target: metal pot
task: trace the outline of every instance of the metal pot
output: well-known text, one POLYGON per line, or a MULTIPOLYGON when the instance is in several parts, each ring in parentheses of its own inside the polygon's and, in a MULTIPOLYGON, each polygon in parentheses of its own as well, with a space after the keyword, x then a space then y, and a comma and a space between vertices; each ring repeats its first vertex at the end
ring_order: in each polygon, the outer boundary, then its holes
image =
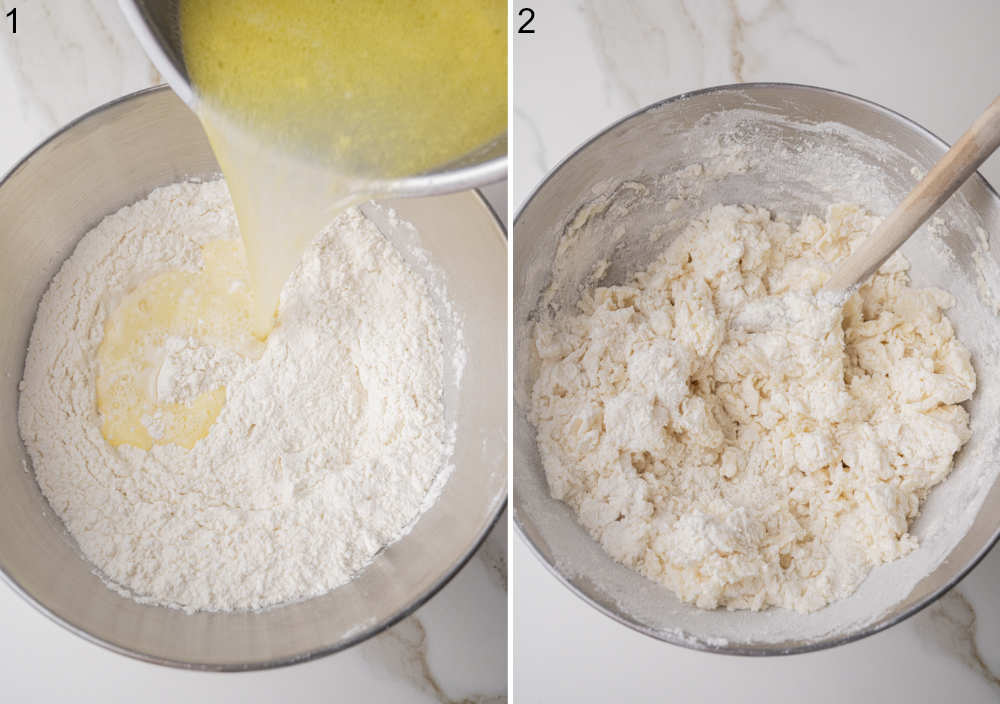
MULTIPOLYGON (((197 104, 198 96, 191 84, 185 67, 178 26, 178 12, 179 0, 119 0, 119 4, 130 25, 150 59, 181 99, 193 107, 197 104)), ((420 196, 442 194, 485 185, 505 179, 507 167, 507 137, 505 133, 497 136, 484 146, 432 171, 406 178, 379 183, 379 192, 400 196, 420 196)))

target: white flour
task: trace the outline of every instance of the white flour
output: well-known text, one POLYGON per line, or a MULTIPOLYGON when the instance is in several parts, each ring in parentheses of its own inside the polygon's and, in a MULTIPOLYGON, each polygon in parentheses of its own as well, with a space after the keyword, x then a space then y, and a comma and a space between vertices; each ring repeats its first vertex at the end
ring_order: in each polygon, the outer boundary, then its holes
POLYGON ((236 352, 201 343, 195 338, 169 337, 163 348, 165 355, 156 378, 155 398, 170 403, 184 403, 202 393, 225 385, 252 361, 236 352))
POLYGON ((953 456, 969 437, 969 418, 960 403, 972 397, 976 381, 967 349, 956 340, 944 310, 954 302, 943 290, 909 288, 905 261, 898 254, 842 308, 813 296, 831 270, 878 222, 852 205, 831 207, 826 222, 807 216, 797 230, 762 209, 719 206, 694 221, 660 259, 622 285, 585 291, 575 312, 558 312, 536 325, 534 339, 540 362, 529 411, 552 495, 572 506, 580 521, 612 557, 674 590, 683 599, 702 607, 759 609, 774 605, 809 612, 852 593, 873 566, 897 559, 917 547, 908 529, 928 491, 948 475, 953 456))
MULTIPOLYGON (((107 317, 125 293, 154 274, 175 269, 198 270, 202 244, 214 239, 239 237, 225 185, 219 181, 205 184, 182 183, 157 189, 148 198, 109 217, 84 238, 53 280, 40 305, 26 361, 19 412, 21 432, 43 492, 81 548, 108 581, 138 599, 194 610, 253 609, 321 594, 351 579, 387 544, 402 536, 440 487, 453 431, 445 426, 442 396, 443 359, 440 327, 424 280, 412 272, 378 230, 355 209, 344 214, 310 247, 283 292, 277 325, 257 361, 183 337, 169 340, 155 385, 156 395, 181 404, 204 390, 226 386, 226 403, 210 431, 190 451, 169 443, 144 451, 126 444, 113 449, 104 439, 95 402, 96 353, 107 317)), ((157 436, 157 418, 144 418, 152 434, 157 436)))

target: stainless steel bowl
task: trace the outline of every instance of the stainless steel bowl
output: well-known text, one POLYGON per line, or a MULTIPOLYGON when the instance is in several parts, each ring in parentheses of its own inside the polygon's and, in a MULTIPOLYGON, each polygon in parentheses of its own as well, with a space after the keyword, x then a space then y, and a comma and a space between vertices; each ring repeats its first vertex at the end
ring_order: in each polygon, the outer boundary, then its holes
MULTIPOLYGON (((161 87, 125 97, 87 114, 43 143, 0 182, 0 315, 7 325, 0 346, 0 568, 9 584, 39 610, 77 634, 120 653, 157 663, 197 669, 236 670, 272 667, 303 661, 351 646, 388 627, 423 604, 463 566, 499 516, 506 498, 506 428, 505 381, 506 245, 500 224, 477 192, 388 202, 419 230, 419 243, 444 277, 450 299, 462 325, 468 359, 461 382, 445 389, 446 412, 457 421, 457 444, 452 460, 456 467, 435 504, 419 518, 411 532, 385 549, 356 579, 320 597, 259 612, 187 614, 167 608, 139 604, 108 589, 83 558, 39 491, 17 429, 18 386, 37 305, 48 283, 81 236, 110 213, 147 195, 155 187, 190 177, 214 177, 219 169, 195 115, 168 89, 161 87)), ((383 232, 406 254, 408 235, 387 231, 383 222, 383 232)))
POLYGON ((527 201, 515 220, 514 283, 515 380, 513 517, 520 533, 556 576, 587 603, 625 625, 664 641, 707 651, 751 655, 787 654, 821 649, 876 633, 923 608, 960 580, 997 540, 1000 493, 996 409, 1000 404, 1000 379, 995 341, 1000 333, 1000 318, 975 281, 981 275, 994 294, 1000 290, 997 248, 985 249, 975 232, 1000 233, 1000 198, 980 176, 973 177, 940 213, 938 237, 931 239, 926 227, 904 246, 915 285, 937 285, 955 294, 958 302, 949 314, 978 367, 979 387, 969 406, 974 437, 958 455, 952 475, 932 492, 912 530, 922 546, 903 559, 875 569, 854 595, 807 616, 776 609, 759 613, 700 610, 678 600, 671 591, 614 562, 579 525, 568 507, 550 497, 527 410, 533 378, 530 332, 544 290, 560 305, 573 305, 600 258, 611 260, 601 282, 617 283, 668 245, 688 218, 717 203, 753 203, 793 217, 823 211, 832 201, 855 201, 885 215, 947 149, 944 143, 917 124, 876 104, 834 91, 799 85, 747 84, 719 87, 678 96, 639 111, 595 136, 553 170, 527 201), (566 226, 572 225, 574 258, 564 254, 557 269, 552 266, 566 226), (679 178, 684 169, 697 164, 708 167, 679 178), (615 190, 622 182, 640 183, 647 193, 633 187, 615 190), (601 197, 600 207, 586 212, 580 207, 601 197), (652 227, 665 232, 657 243, 650 242, 652 227))
MULTIPOLYGON (((178 0, 119 0, 119 4, 130 25, 152 62, 179 96, 193 108, 199 98, 190 82, 184 62, 178 25, 178 0)), ((429 172, 380 184, 381 191, 397 196, 420 196, 442 194, 481 186, 505 179, 507 167, 507 136, 505 132, 472 152, 429 172)))

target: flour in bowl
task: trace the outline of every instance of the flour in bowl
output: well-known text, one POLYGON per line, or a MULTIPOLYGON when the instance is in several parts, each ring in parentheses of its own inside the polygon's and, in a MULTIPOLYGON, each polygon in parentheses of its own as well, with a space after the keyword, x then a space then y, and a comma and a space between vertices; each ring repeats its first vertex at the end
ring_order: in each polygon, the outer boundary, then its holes
POLYGON ((263 344, 245 333, 249 298, 242 247, 226 186, 217 182, 173 184, 112 215, 85 236, 53 280, 40 305, 27 356, 19 409, 20 427, 40 488, 88 558, 112 585, 141 600, 193 610, 253 609, 319 595, 353 578, 386 545, 401 537, 433 498, 450 455, 453 432, 444 419, 442 330, 427 286, 369 220, 355 209, 341 215, 311 246, 282 292, 277 326, 263 344))
POLYGON ((775 606, 809 612, 851 594, 874 566, 899 558, 917 547, 908 529, 929 490, 948 476, 954 455, 969 438, 969 417, 961 405, 975 390, 976 378, 967 349, 956 339, 944 311, 953 301, 944 290, 910 288, 906 261, 898 253, 843 306, 815 295, 832 270, 879 222, 856 206, 831 207, 825 221, 809 216, 796 228, 758 207, 718 206, 696 219, 657 261, 621 286, 598 287, 583 294, 575 311, 558 311, 537 323, 533 340, 541 363, 532 390, 530 415, 552 495, 572 506, 579 520, 611 556, 703 608, 758 609, 775 606))

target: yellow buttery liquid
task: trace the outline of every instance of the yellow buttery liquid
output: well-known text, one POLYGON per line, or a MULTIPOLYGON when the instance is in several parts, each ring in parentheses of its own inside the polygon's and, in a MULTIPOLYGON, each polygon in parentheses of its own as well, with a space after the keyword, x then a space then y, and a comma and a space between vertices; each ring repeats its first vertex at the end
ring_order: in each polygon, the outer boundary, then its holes
POLYGON ((198 111, 229 187, 245 247, 206 245, 204 271, 197 273, 173 272, 154 277, 128 296, 110 317, 99 353, 98 398, 105 438, 114 445, 125 443, 148 449, 155 443, 172 442, 188 448, 207 433, 225 402, 225 388, 208 391, 187 404, 164 404, 155 399, 155 376, 163 343, 171 335, 186 336, 237 351, 250 349, 250 333, 263 340, 273 327, 281 289, 309 243, 340 210, 378 194, 378 182, 413 175, 443 165, 493 140, 506 130, 506 2, 496 0, 180 0, 180 29, 185 63, 199 100, 198 111), (164 434, 153 439, 142 420, 158 414, 164 420, 164 434), (231 286, 240 276, 248 277, 249 290, 231 286))
POLYGON ((98 353, 97 401, 103 419, 102 434, 113 447, 125 443, 144 449, 156 444, 174 443, 189 449, 208 431, 226 401, 223 387, 206 391, 185 404, 164 402, 156 397, 156 377, 162 362, 164 345, 169 337, 194 338, 206 343, 252 355, 261 344, 249 331, 251 299, 242 249, 238 241, 211 241, 203 247, 203 269, 197 272, 171 271, 150 278, 127 295, 109 317, 98 353), (144 422, 158 417, 164 431, 159 438, 152 437, 144 422))
POLYGON ((253 331, 262 338, 270 331, 282 285, 299 260, 304 247, 341 209, 377 194, 377 182, 412 175, 440 166, 489 143, 506 130, 506 3, 499 0, 181 0, 180 31, 186 67, 201 102, 199 112, 229 186, 246 246, 254 297, 253 331))

